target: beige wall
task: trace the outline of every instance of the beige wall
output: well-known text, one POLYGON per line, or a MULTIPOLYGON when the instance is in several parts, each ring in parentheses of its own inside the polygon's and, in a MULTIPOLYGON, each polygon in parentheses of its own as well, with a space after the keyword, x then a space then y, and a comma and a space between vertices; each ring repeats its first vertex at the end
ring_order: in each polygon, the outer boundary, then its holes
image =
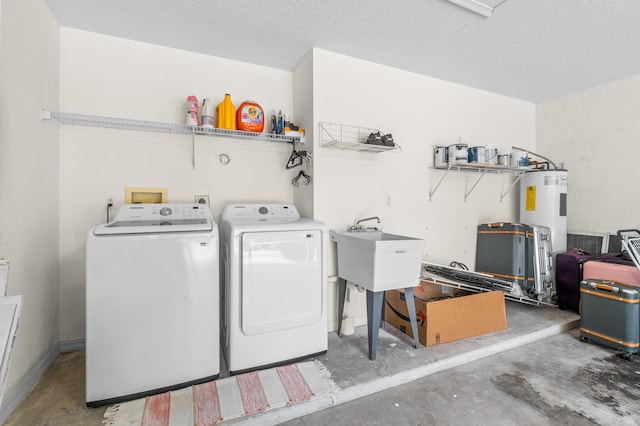
POLYGON ((14 354, 8 378, 5 405, 13 403, 10 397, 25 379, 58 344, 58 317, 59 311, 58 288, 58 230, 59 208, 58 179, 58 125, 45 125, 40 120, 40 108, 56 108, 58 104, 59 72, 59 26, 41 0, 3 0, 1 4, 0 25, 0 257, 10 261, 8 295, 24 295, 24 304, 15 342, 14 354))
MULTIPOLYGON (((294 120, 307 129, 307 150, 314 152, 313 185, 293 188, 289 181, 299 170, 285 171, 290 146, 232 140, 199 138, 196 142, 196 169, 191 168, 191 138, 69 126, 61 126, 60 231, 61 302, 60 335, 62 341, 84 337, 84 242, 87 229, 105 220, 104 196, 115 193, 117 206, 122 203, 125 186, 168 186, 170 202, 189 202, 195 194, 211 194, 213 211, 217 218, 226 203, 259 201, 296 202, 303 213, 326 222, 330 227, 342 229, 363 216, 376 215, 383 217, 385 230, 425 238, 423 256, 434 261, 462 261, 473 267, 475 256, 475 228, 480 221, 514 220, 517 191, 511 193, 500 203, 500 193, 513 182, 513 177, 487 176, 465 203, 464 190, 474 183, 475 176, 451 173, 430 203, 428 193, 443 173, 431 170, 433 145, 456 143, 459 137, 468 144, 489 144, 509 153, 512 144, 531 148, 534 143, 534 108, 532 104, 320 50, 313 50, 292 73, 64 28, 61 37, 61 111, 181 123, 186 95, 210 96, 216 104, 226 92, 238 103, 247 98, 257 100, 267 110, 294 111, 294 120), (392 133, 404 150, 399 154, 375 154, 335 151, 318 147, 317 128, 319 120, 381 128, 392 133), (216 159, 223 152, 233 157, 229 166, 221 166, 216 159), (384 207, 384 194, 391 194, 392 206, 384 207)), ((364 302, 354 302, 351 313, 364 319, 364 302)), ((335 304, 329 305, 330 328, 334 326, 335 304)))
MULTIPOLYGON (((316 132, 316 127, 314 124, 314 85, 313 62, 313 53, 309 52, 307 55, 296 68, 293 74, 294 80, 294 109, 299 125, 305 126, 305 136, 307 142, 303 145, 299 146, 299 149, 308 151, 312 157, 314 154, 314 146, 313 139, 316 132)), ((311 182, 307 185, 299 185, 294 188, 294 202, 301 215, 308 217, 314 217, 313 202, 313 195, 315 182, 314 173, 314 164, 312 160, 310 166, 305 166, 312 177, 311 182)), ((296 168, 295 173, 297 174, 300 168, 296 168)))
MULTIPOLYGON (((517 221, 518 187, 500 202, 500 196, 512 184, 514 176, 486 175, 465 201, 464 195, 476 181, 478 174, 449 172, 430 202, 429 196, 444 172, 433 170, 433 148, 437 145, 451 145, 461 139, 464 144, 496 146, 502 153, 510 153, 512 145, 531 149, 535 148, 535 108, 534 104, 356 59, 314 48, 313 65, 314 130, 319 121, 381 129, 385 133, 392 133, 395 141, 402 147, 401 153, 361 153, 320 147, 317 134, 314 143, 314 216, 328 224, 330 228, 344 230, 359 218, 378 216, 382 218, 384 231, 423 238, 423 256, 426 260, 447 264, 456 259, 474 268, 477 224, 491 221, 517 221), (391 206, 385 206, 385 197, 391 195, 391 206)), ((358 293, 349 309, 352 316, 359 316, 362 324, 365 314, 364 295, 358 293)), ((337 273, 332 246, 330 276, 337 273)), ((330 300, 335 300, 335 280, 330 282, 330 300)), ((330 310, 329 317, 333 322, 337 315, 330 310)))
MULTIPOLYGON (((195 195, 210 194, 212 210, 217 221, 225 204, 237 202, 293 202, 292 171, 284 169, 291 149, 289 144, 200 136, 195 139, 195 169, 192 164, 192 137, 62 125, 60 129, 61 163, 60 186, 60 336, 62 341, 84 337, 85 310, 84 263, 86 234, 89 228, 106 220, 105 195, 115 194, 116 210, 124 201, 125 187, 167 187, 169 202, 193 202, 195 195), (229 165, 220 165, 219 156, 223 152, 231 158, 229 165)), ((215 105, 229 92, 236 106, 248 99, 258 102, 268 114, 272 110, 293 111, 293 73, 66 28, 61 28, 61 111, 75 113, 175 123, 184 123, 187 96, 210 97, 215 105)))
POLYGON ((537 148, 540 153, 562 163, 569 170, 568 209, 568 232, 614 233, 619 229, 640 229, 640 219, 634 207, 640 206, 640 193, 636 190, 640 177, 640 169, 637 164, 640 153, 640 76, 635 76, 537 105, 537 148))
MULTIPOLYGON (((116 207, 122 204, 125 186, 167 186, 171 202, 190 202, 195 194, 210 194, 216 218, 227 203, 259 201, 296 202, 303 213, 325 222, 332 228, 343 229, 362 216, 381 215, 384 230, 424 238, 423 256, 437 262, 461 261, 473 267, 475 256, 475 232, 478 222, 516 219, 517 191, 512 191, 501 203, 500 194, 514 181, 512 176, 487 175, 465 202, 464 193, 475 181, 476 175, 450 173, 430 202, 428 195, 443 173, 431 170, 434 145, 453 144, 460 138, 471 146, 488 144, 508 153, 512 144, 531 148, 534 143, 534 108, 532 104, 320 50, 312 51, 292 73, 70 29, 61 28, 61 111, 171 122, 182 122, 186 94, 211 97, 216 104, 227 91, 238 104, 247 97, 259 101, 267 112, 276 108, 294 112, 294 119, 307 128, 307 146, 301 148, 313 151, 313 185, 293 189, 289 181, 299 170, 285 171, 290 146, 236 140, 197 138, 195 168, 191 164, 191 137, 69 126, 61 126, 60 225, 60 336, 62 341, 84 338, 84 246, 87 229, 105 220, 104 199, 106 194, 116 194, 116 207), (319 148, 317 127, 320 120, 373 127, 392 133, 403 149, 401 153, 358 153, 319 148), (228 153, 233 160, 227 167, 218 164, 218 153, 228 153), (392 206, 384 207, 384 195, 391 194, 392 206)), ((364 303, 355 302, 351 313, 364 318, 364 303)), ((334 326, 335 303, 329 303, 330 328, 334 326)), ((336 274, 332 251, 331 261, 332 277, 336 274)))

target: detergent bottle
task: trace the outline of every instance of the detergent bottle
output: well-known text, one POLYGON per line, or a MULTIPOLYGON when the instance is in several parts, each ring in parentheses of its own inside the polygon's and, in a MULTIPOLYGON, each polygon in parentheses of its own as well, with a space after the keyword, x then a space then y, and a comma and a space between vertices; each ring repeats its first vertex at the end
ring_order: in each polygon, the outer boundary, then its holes
POLYGON ((209 98, 205 98, 203 101, 201 111, 201 123, 202 127, 207 128, 213 128, 214 119, 213 114, 213 106, 209 98))
POLYGON ((264 128, 264 113, 260 105, 253 101, 248 101, 243 102, 237 109, 236 118, 236 126, 238 130, 253 132, 262 133, 264 128))
POLYGON ((234 105, 231 100, 230 94, 225 94, 225 98, 217 107, 217 127, 223 129, 236 130, 236 109, 234 105))

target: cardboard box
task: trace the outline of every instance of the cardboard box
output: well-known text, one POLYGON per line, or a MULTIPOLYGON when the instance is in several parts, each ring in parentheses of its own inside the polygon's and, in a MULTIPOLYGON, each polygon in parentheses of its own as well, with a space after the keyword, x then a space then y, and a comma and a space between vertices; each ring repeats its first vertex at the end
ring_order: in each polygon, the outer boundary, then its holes
MULTIPOLYGON (((414 302, 416 307, 419 341, 426 346, 432 346, 479 335, 506 329, 507 325, 504 295, 503 291, 496 291, 453 297, 458 290, 423 281, 419 286, 414 288, 414 302)), ((403 290, 391 290, 385 292, 385 321, 397 328, 409 336, 413 338, 403 290)))

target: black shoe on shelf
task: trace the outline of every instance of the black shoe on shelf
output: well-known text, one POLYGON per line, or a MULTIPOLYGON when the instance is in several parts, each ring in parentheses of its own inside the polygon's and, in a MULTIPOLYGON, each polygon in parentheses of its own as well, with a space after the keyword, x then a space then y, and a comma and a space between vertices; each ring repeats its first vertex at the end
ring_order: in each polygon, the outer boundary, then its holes
POLYGON ((381 135, 381 140, 383 145, 386 146, 390 147, 394 147, 395 145, 392 134, 381 135))
POLYGON ((364 143, 366 144, 377 145, 383 145, 383 141, 381 136, 379 132, 371 132, 367 138, 364 143))

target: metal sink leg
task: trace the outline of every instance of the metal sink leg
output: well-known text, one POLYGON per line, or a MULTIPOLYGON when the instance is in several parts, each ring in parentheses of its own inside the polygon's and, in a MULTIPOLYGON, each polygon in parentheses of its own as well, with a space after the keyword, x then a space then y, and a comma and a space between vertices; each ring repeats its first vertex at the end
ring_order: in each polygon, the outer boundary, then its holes
MULTIPOLYGON (((375 360, 377 351, 377 342, 379 334, 379 330, 382 326, 384 315, 384 307, 385 291, 374 292, 367 289, 366 293, 367 315, 368 349, 369 360, 375 360)), ((413 291, 413 287, 408 287, 404 289, 406 302, 412 331, 414 338, 414 347, 418 349, 419 345, 416 314, 413 291)), ((346 291, 347 284, 347 280, 338 277, 339 288, 338 315, 338 335, 343 336, 341 331, 346 291)))
POLYGON ((338 336, 342 337, 342 323, 344 310, 345 296, 346 294, 347 280, 342 278, 338 277, 339 286, 339 290, 338 317, 338 336))

